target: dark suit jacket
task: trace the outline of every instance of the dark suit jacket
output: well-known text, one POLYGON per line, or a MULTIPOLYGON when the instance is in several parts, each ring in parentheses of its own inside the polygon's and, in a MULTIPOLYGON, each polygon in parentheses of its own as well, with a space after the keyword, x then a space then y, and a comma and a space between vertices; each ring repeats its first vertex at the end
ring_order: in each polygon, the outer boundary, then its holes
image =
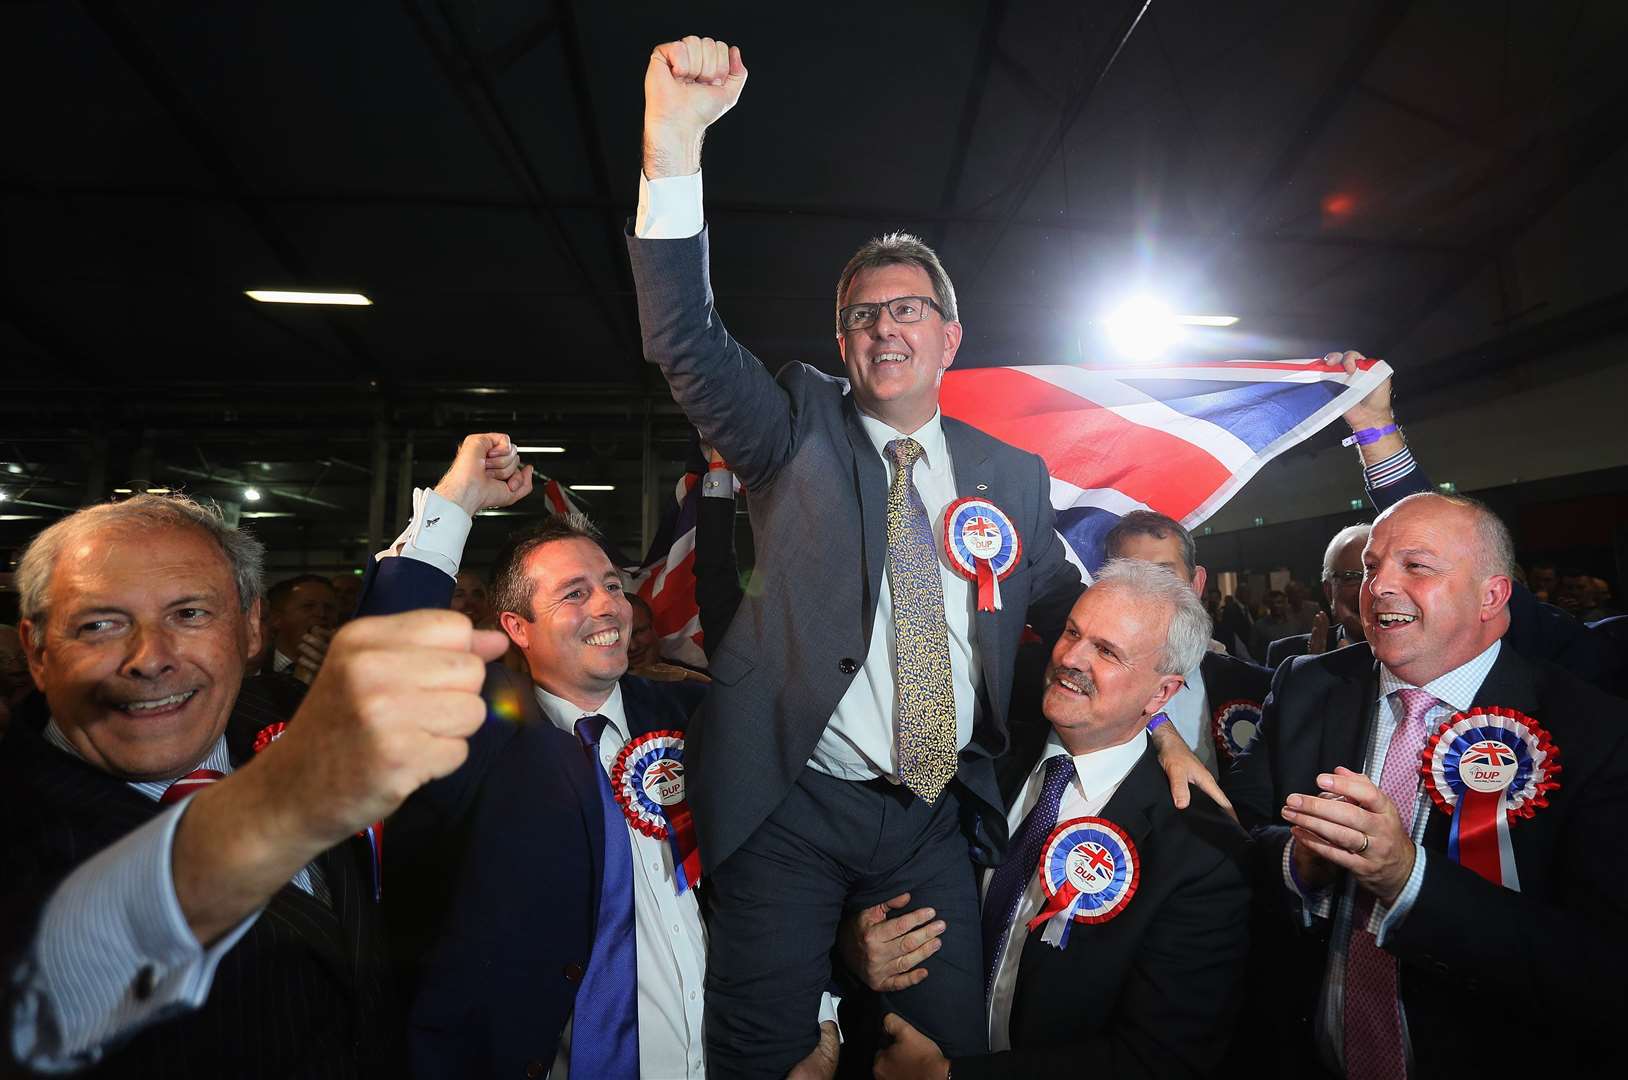
MULTIPOLYGON (((846 383, 802 364, 787 364, 776 379, 725 330, 712 304, 705 232, 688 240, 628 240, 647 359, 660 365, 676 400, 709 443, 717 447, 747 487, 757 557, 754 588, 711 657, 712 692, 695 719, 688 749, 700 848, 708 870, 725 860, 779 804, 803 768, 868 650, 886 553, 885 516, 888 471, 863 430, 846 383)), ((984 682, 981 719, 963 756, 959 778, 989 810, 982 818, 995 846, 1005 841, 991 761, 1007 748, 1006 717, 1015 654, 1025 621, 1053 640, 1082 585, 1055 535, 1047 472, 1040 458, 1007 445, 963 423, 945 417, 942 428, 954 463, 958 496, 984 496, 1006 511, 1021 536, 1024 557, 1002 586, 1003 610, 974 617, 984 682)))
POLYGON ((1271 672, 1260 665, 1223 653, 1206 650, 1200 667, 1209 711, 1207 736, 1213 738, 1223 775, 1234 754, 1219 728, 1224 719, 1242 743, 1244 737, 1239 722, 1250 718, 1258 725, 1259 714, 1270 686, 1271 672), (1241 707, 1229 712, 1232 706, 1241 707))
MULTIPOLYGON (((1428 862, 1418 902, 1385 944, 1400 962, 1401 993, 1422 1076, 1485 1067, 1465 1050, 1465 1026, 1490 1016, 1505 1016, 1498 1054, 1500 1072, 1537 1055, 1553 1075, 1575 1075, 1602 1060, 1604 1042, 1628 1010, 1622 967, 1628 956, 1628 844, 1628 707, 1551 664, 1531 661, 1505 646, 1473 702, 1512 708, 1533 717, 1551 733, 1563 770, 1548 806, 1513 824, 1511 838, 1522 891, 1507 890, 1454 863, 1446 855, 1449 818, 1432 807, 1423 840, 1428 862), (1512 995, 1525 1004, 1510 1012, 1512 995)), ((1361 771, 1378 693, 1378 669, 1366 642, 1325 654, 1293 659, 1277 671, 1256 748, 1237 765, 1228 793, 1255 839, 1256 899, 1272 907, 1298 911, 1281 879, 1280 860, 1289 833, 1278 814, 1288 793, 1316 792, 1315 776, 1340 764, 1361 771)), ((1312 1017, 1325 964, 1329 924, 1320 920, 1310 932, 1284 932, 1262 952, 1287 998, 1266 1013, 1294 1018, 1292 1060, 1312 1061, 1312 1017)))
MULTIPOLYGON (((1089 1074, 1110 1077, 1200 1076, 1212 1072, 1223 1056, 1238 1007, 1248 950, 1247 921, 1249 901, 1244 832, 1212 802, 1197 792, 1188 810, 1176 811, 1153 747, 1148 748, 1099 815, 1123 827, 1136 846, 1141 860, 1138 890, 1119 916, 1103 924, 1073 924, 1066 949, 1044 944, 1038 930, 1025 939, 1010 1019, 1011 1051, 953 1062, 955 1077, 1059 1077, 1089 1074)), ((1014 800, 1041 753, 1051 727, 1043 721, 1015 726, 1013 751, 998 764, 1003 797, 1014 800)))
MULTIPOLYGON (((468 760, 458 771, 417 791, 388 824, 388 923, 409 992, 408 1050, 415 1077, 536 1076, 551 1065, 591 954, 605 856, 604 825, 594 762, 575 738, 543 717, 531 681, 493 662, 482 693, 490 705, 487 721, 470 740, 468 760)), ((432 565, 394 557, 370 568, 361 604, 362 615, 447 606, 454 581, 432 565)), ((687 714, 674 693, 634 676, 620 683, 631 733, 684 728, 687 714)))
MULTIPOLYGON (((390 1007, 378 908, 372 895, 370 853, 364 841, 352 840, 327 851, 318 861, 335 903, 331 909, 289 884, 276 893, 248 932, 222 959, 203 1007, 152 1025, 106 1056, 90 1076, 352 1077, 396 1073, 400 1034, 390 1007)), ((0 749, 0 817, 5 822, 0 921, 7 975, 22 960, 44 904, 60 882, 83 861, 154 817, 162 807, 113 777, 48 745, 31 725, 13 725, 0 749)), ((261 679, 249 679, 239 696, 226 735, 236 767, 249 767, 254 733, 289 714, 275 706, 261 679)), ((10 1054, 9 1036, 0 1055, 10 1054)))

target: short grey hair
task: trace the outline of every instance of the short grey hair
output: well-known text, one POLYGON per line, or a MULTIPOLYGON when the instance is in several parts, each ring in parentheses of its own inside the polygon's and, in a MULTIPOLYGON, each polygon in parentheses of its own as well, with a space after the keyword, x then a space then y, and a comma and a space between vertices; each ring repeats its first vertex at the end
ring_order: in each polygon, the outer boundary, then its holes
POLYGON ((32 623, 34 644, 41 643, 50 609, 49 584, 62 551, 96 531, 111 529, 152 530, 187 528, 200 532, 217 545, 231 570, 242 611, 248 611, 262 594, 264 545, 246 531, 228 526, 217 508, 183 495, 156 495, 142 494, 117 502, 102 503, 78 511, 40 532, 24 551, 17 565, 16 583, 20 596, 20 617, 32 623))
POLYGON ((1142 560, 1115 557, 1097 573, 1091 589, 1111 588, 1127 590, 1140 600, 1169 606, 1170 619, 1165 642, 1156 663, 1160 674, 1183 675, 1199 665, 1208 646, 1212 624, 1210 617, 1189 583, 1164 566, 1142 560))
POLYGON ((912 265, 921 268, 928 276, 935 299, 941 308, 945 322, 958 322, 958 308, 953 284, 934 250, 917 236, 900 230, 870 239, 856 251, 844 268, 837 283, 836 304, 839 317, 854 277, 861 271, 892 265, 912 265))
POLYGON ((544 545, 558 540, 585 539, 603 547, 602 534, 587 516, 577 511, 566 515, 551 515, 540 525, 512 536, 500 553, 487 600, 497 612, 514 612, 528 621, 534 621, 533 598, 537 584, 525 570, 530 555, 544 545))
POLYGON ((1438 500, 1470 511, 1474 524, 1476 542, 1483 575, 1512 577, 1516 560, 1513 538, 1507 526, 1489 506, 1477 499, 1463 495, 1434 492, 1419 492, 1404 498, 1386 510, 1378 520, 1392 516, 1403 507, 1425 500, 1438 500))
POLYGON ((1335 560, 1340 549, 1354 538, 1361 536, 1365 545, 1372 528, 1371 524, 1362 523, 1348 526, 1337 532, 1326 547, 1322 567, 1322 581, 1327 582, 1332 580, 1335 560))

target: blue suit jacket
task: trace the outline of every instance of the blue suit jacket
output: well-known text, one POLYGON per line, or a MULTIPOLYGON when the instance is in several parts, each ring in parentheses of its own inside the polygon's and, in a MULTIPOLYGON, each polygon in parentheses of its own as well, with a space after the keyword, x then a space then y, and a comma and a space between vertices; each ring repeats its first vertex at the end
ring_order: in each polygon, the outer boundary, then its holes
MULTIPOLYGON (((605 855, 603 818, 594 763, 574 738, 543 717, 530 680, 495 663, 489 666, 483 694, 490 705, 486 722, 470 740, 468 761, 458 771, 419 790, 387 824, 385 913, 409 1005, 408 1045, 412 1074, 418 1077, 511 1076, 538 1075, 551 1064, 591 954, 605 855)), ((432 566, 408 558, 390 558, 370 567, 360 607, 363 616, 448 605, 453 580, 432 566)), ((620 685, 631 733, 686 726, 684 699, 642 679, 626 676, 620 685)))

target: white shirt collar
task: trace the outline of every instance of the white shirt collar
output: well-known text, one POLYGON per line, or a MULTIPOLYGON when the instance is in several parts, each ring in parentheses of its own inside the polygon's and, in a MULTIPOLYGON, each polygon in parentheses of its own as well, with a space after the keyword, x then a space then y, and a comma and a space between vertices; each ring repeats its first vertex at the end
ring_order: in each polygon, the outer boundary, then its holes
POLYGON ((629 734, 619 681, 604 702, 597 709, 587 710, 565 699, 552 694, 539 686, 535 686, 536 695, 540 708, 547 719, 559 729, 574 736, 576 722, 587 715, 603 715, 625 740, 629 734))
MULTIPOLYGON (((226 738, 222 735, 206 757, 191 769, 185 770, 177 776, 183 776, 197 769, 211 769, 229 775, 233 770, 226 738)), ((85 760, 79 750, 70 742, 52 717, 41 734, 47 743, 81 761, 85 760)), ((156 800, 160 798, 173 780, 125 781, 129 787, 150 798, 156 800)))
POLYGON ((886 451, 886 445, 896 439, 908 437, 914 439, 923 449, 922 459, 930 471, 937 472, 947 460, 946 446, 941 421, 941 410, 936 410, 931 418, 914 432, 899 432, 884 422, 860 412, 859 417, 863 428, 878 454, 886 460, 889 456, 886 451))
MULTIPOLYGON (((1141 730, 1125 743, 1073 757, 1077 782, 1084 797, 1089 801, 1118 786, 1140 759, 1146 748, 1148 736, 1145 730, 1141 730)), ((1045 747, 1034 769, 1041 770, 1052 757, 1068 755, 1054 729, 1048 737, 1045 747)))
MULTIPOLYGON (((1443 674, 1419 687, 1456 711, 1464 711, 1470 708, 1476 695, 1499 654, 1501 643, 1501 638, 1481 653, 1464 664, 1443 674)), ((1380 698, 1384 699, 1399 689, 1410 688, 1414 685, 1402 679, 1381 663, 1380 686, 1380 698)))

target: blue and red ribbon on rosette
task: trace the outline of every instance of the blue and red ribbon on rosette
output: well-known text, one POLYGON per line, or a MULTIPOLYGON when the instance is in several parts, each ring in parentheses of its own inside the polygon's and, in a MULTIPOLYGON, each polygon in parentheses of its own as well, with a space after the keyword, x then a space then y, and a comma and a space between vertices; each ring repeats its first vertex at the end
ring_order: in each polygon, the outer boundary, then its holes
POLYGON ((610 775, 612 792, 630 825, 650 838, 667 841, 672 845, 677 894, 681 894, 701 881, 701 863, 692 815, 686 799, 683 733, 675 729, 650 732, 629 741, 616 756, 610 775))
POLYGON ((1009 517, 989 499, 966 496, 951 503, 944 512, 944 546, 949 565, 960 575, 977 583, 977 611, 990 612, 1001 610, 999 582, 1015 571, 1022 552, 1021 539, 1009 517))
POLYGON ((1039 913, 1025 924, 1029 933, 1045 925, 1042 941, 1061 949, 1066 946, 1072 923, 1093 924, 1107 922, 1122 913, 1140 885, 1139 854, 1130 837, 1116 824, 1102 817, 1076 817, 1058 824, 1043 844, 1038 873, 1047 900, 1039 913))
POLYGON ((1421 754, 1421 768, 1431 799, 1442 812, 1450 815, 1448 857, 1492 882, 1517 891, 1521 890, 1509 830, 1517 818, 1531 818, 1537 809, 1548 805, 1547 793, 1558 788, 1559 754, 1548 733, 1532 718, 1509 708, 1490 706, 1453 714, 1428 740, 1421 754))

